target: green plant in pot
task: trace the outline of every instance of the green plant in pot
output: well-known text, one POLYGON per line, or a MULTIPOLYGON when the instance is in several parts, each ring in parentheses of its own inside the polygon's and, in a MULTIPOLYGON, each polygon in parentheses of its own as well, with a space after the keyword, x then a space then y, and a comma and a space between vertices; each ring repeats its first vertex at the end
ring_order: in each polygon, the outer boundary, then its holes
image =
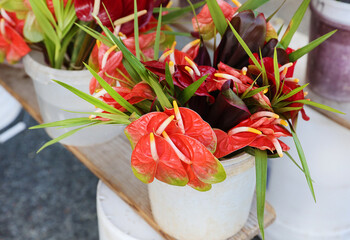
MULTIPOLYGON (((308 118, 303 109, 305 104, 340 113, 336 110, 305 98, 303 90, 307 85, 300 86, 293 76, 294 67, 297 60, 328 38, 332 33, 321 37, 308 45, 295 51, 288 46, 310 2, 304 0, 283 36, 279 40, 278 35, 269 22, 270 18, 254 10, 266 1, 248 1, 239 7, 233 7, 221 1, 207 0, 201 12, 193 18, 194 27, 198 32, 192 34, 199 37, 181 50, 177 50, 175 44, 151 61, 143 61, 139 39, 135 38, 135 56, 126 46, 126 41, 122 36, 114 34, 96 18, 105 35, 95 35, 101 43, 123 54, 123 70, 117 70, 120 79, 109 84, 104 78, 87 66, 100 87, 93 97, 60 81, 56 82, 98 108, 89 118, 78 118, 36 126, 32 128, 55 127, 69 127, 73 124, 85 128, 92 125, 105 124, 126 124, 125 134, 129 139, 132 147, 131 166, 135 176, 148 185, 153 215, 163 230, 172 236, 181 239, 226 239, 240 230, 247 218, 252 200, 256 180, 257 213, 261 234, 264 239, 264 216, 267 164, 267 157, 280 157, 288 153, 289 147, 281 141, 280 137, 292 137, 299 152, 301 167, 296 163, 303 172, 313 196, 315 198, 312 182, 307 163, 295 129, 297 115, 301 113, 304 119, 308 118), (213 61, 201 37, 211 31, 221 35, 220 43, 216 46, 213 61)), ((163 20, 172 12, 177 10, 159 8, 157 22, 154 52, 158 52, 163 20)), ((46 143, 40 150, 78 131, 72 130, 59 138, 46 143)), ((92 30, 86 27, 86 31, 93 34, 92 30)), ((138 36, 137 27, 133 35, 138 36)), ((135 26, 139 23, 135 17, 135 26)))

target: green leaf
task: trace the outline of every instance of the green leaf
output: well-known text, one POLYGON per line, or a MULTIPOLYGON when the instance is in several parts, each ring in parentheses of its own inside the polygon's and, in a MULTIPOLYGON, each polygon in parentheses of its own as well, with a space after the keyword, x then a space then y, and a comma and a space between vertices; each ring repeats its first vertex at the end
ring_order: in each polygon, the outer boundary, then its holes
POLYGON ((165 72, 165 78, 167 83, 169 87, 170 92, 173 97, 174 94, 174 85, 172 75, 171 75, 168 63, 166 63, 165 72))
POLYGON ((225 17, 219 5, 218 4, 217 0, 206 0, 206 2, 210 11, 211 16, 214 22, 216 28, 220 34, 222 36, 223 36, 226 30, 227 26, 227 22, 225 17))
POLYGON ((242 97, 242 99, 249 98, 263 91, 268 88, 269 88, 269 84, 268 86, 261 87, 250 91, 242 97))
POLYGON ((284 0, 280 6, 266 19, 266 22, 269 22, 277 13, 282 7, 285 3, 287 1, 285 0, 284 0))
POLYGON ((261 66, 252 53, 247 45, 237 32, 229 21, 227 21, 227 22, 231 29, 233 33, 242 47, 253 62, 256 67, 262 72, 263 70, 261 66))
POLYGON ((134 0, 134 31, 135 47, 136 55, 137 59, 140 59, 140 53, 139 36, 139 32, 138 17, 137 13, 138 11, 137 4, 137 0, 134 0))
POLYGON ((63 139, 68 137, 85 128, 89 127, 93 125, 96 125, 96 123, 94 124, 92 124, 75 129, 72 130, 52 140, 44 144, 37 152, 38 153, 40 152, 47 147, 56 143, 63 139))
POLYGON ((289 123, 291 130, 291 134, 292 132, 294 142, 302 165, 307 182, 310 190, 315 202, 316 202, 316 197, 314 192, 312 180, 308 166, 303 149, 302 148, 301 144, 293 127, 289 121, 287 122, 289 123))
POLYGON ((304 99, 300 100, 293 101, 293 103, 301 103, 307 105, 313 106, 318 108, 332 112, 342 114, 346 114, 342 112, 331 107, 318 103, 304 99))
POLYGON ((274 108, 274 109, 276 113, 281 113, 293 111, 297 111, 302 109, 304 107, 283 107, 281 108, 276 108, 278 109, 274 108))
POLYGON ((46 123, 30 127, 29 129, 38 129, 50 127, 56 127, 67 126, 67 125, 79 123, 81 125, 89 124, 94 122, 94 120, 90 119, 87 117, 82 117, 80 118, 75 118, 64 120, 48 123, 46 123))
POLYGON ((301 166, 299 166, 299 165, 294 159, 288 152, 284 152, 296 166, 304 173, 305 173, 301 166))
POLYGON ((278 30, 277 32, 277 36, 279 36, 283 28, 284 24, 282 24, 278 30))
MULTIPOLYGON (((112 120, 119 123, 120 124, 127 124, 127 125, 131 123, 129 119, 131 117, 129 116, 123 116, 116 114, 105 113, 95 112, 84 112, 74 111, 64 110, 64 111, 72 113, 82 114, 93 115, 101 117, 112 120)), ((134 116, 138 117, 137 114, 134 116)), ((91 120, 95 120, 95 119, 93 119, 91 120)))
POLYGON ((297 30, 302 20, 310 2, 310 0, 304 0, 301 4, 297 11, 296 11, 289 24, 287 29, 284 34, 281 40, 278 45, 278 47, 282 47, 285 49, 287 49, 291 41, 293 36, 297 30))
MULTIPOLYGON (((278 62, 277 55, 277 50, 278 49, 274 48, 274 58, 273 56, 274 70, 275 81, 276 89, 276 94, 279 92, 280 86, 280 75, 278 62)), ((275 99, 277 96, 278 95, 275 95, 273 99, 275 99)))
POLYGON ((287 94, 284 95, 280 97, 274 101, 274 104, 282 101, 291 97, 301 91, 310 84, 308 83, 306 84, 294 89, 287 94))
POLYGON ((164 33, 166 35, 172 35, 181 36, 188 37, 192 37, 191 33, 186 32, 170 31, 162 31, 162 33, 164 33))
POLYGON ((257 208, 257 214, 258 222, 262 238, 264 240, 265 237, 264 232, 264 221, 265 199, 266 188, 267 174, 267 155, 266 151, 263 151, 259 149, 255 149, 255 156, 256 178, 256 186, 257 208))
POLYGON ((241 12, 247 10, 254 10, 261 6, 269 1, 270 0, 247 0, 246 2, 239 7, 238 12, 241 12))
POLYGON ((326 40, 334 34, 337 30, 334 30, 316 39, 305 46, 289 54, 289 58, 290 62, 294 62, 296 61, 303 56, 311 51, 326 40))
POLYGON ((201 86, 208 76, 209 75, 206 75, 202 77, 201 78, 194 82, 183 90, 180 94, 177 99, 183 104, 184 104, 188 101, 189 101, 192 96, 193 96, 200 86, 201 86))
MULTIPOLYGON (((41 7, 41 1, 38 1, 30 0, 30 4, 37 20, 41 28, 44 32, 44 35, 52 41, 53 43, 58 44, 59 44, 59 40, 54 28, 52 24, 49 19, 45 17, 44 11, 41 7)), ((51 12, 50 15, 52 16, 51 12)))
POLYGON ((126 114, 118 110, 104 102, 97 99, 92 96, 77 89, 65 83, 56 80, 52 80, 55 82, 59 84, 73 93, 79 97, 99 108, 105 111, 118 114, 127 116, 126 114))
POLYGON ((160 40, 161 32, 162 16, 162 4, 160 7, 160 12, 159 14, 157 28, 155 41, 154 46, 154 60, 157 60, 159 57, 159 52, 160 40))
POLYGON ((136 108, 126 100, 117 92, 101 77, 89 66, 86 64, 84 64, 85 66, 91 73, 96 79, 99 83, 107 92, 111 97, 115 100, 124 108, 131 113, 135 112, 139 115, 142 115, 142 113, 136 108))
MULTIPOLYGON (((187 7, 180 8, 177 10, 172 11, 167 14, 164 16, 163 17, 163 24, 167 24, 179 17, 186 13, 190 12, 192 10, 191 6, 187 6, 187 7)), ((194 8, 198 8, 204 5, 205 3, 205 1, 201 1, 201 2, 194 4, 193 3, 194 8)))
POLYGON ((106 37, 101 34, 97 31, 87 26, 76 23, 75 23, 78 27, 91 36, 97 40, 98 40, 110 48, 111 47, 114 45, 113 42, 106 37))

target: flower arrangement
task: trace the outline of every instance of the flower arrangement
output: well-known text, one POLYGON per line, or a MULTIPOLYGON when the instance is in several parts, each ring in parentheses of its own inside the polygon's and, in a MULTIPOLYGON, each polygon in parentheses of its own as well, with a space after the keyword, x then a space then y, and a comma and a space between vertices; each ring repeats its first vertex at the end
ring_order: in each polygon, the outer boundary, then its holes
MULTIPOLYGON (((177 8, 165 8, 161 5, 152 11, 158 16, 139 29, 137 6, 134 10, 134 34, 123 32, 123 28, 106 26, 103 22, 104 17, 94 17, 104 33, 98 34, 86 25, 79 26, 98 40, 93 53, 92 64, 86 66, 94 76, 90 85, 91 96, 61 82, 56 82, 97 107, 90 117, 73 119, 41 125, 32 128, 82 126, 64 135, 45 144, 40 150, 85 127, 104 124, 126 124, 125 133, 129 139, 132 147, 131 166, 136 177, 145 183, 151 183, 155 178, 168 184, 180 186, 188 185, 198 191, 207 191, 211 189, 211 185, 225 180, 226 175, 220 160, 244 151, 255 156, 256 162, 258 219, 262 235, 267 171, 267 158, 281 157, 285 152, 304 173, 308 184, 314 197, 312 181, 304 154, 295 130, 298 114, 308 121, 303 105, 310 105, 339 113, 339 111, 304 98, 308 94, 302 90, 308 85, 300 85, 294 76, 294 68, 297 60, 331 36, 334 32, 325 35, 296 51, 289 47, 292 38, 298 27, 310 1, 304 0, 291 21, 285 33, 279 38, 281 30, 276 31, 269 21, 273 16, 265 17, 263 13, 258 13, 254 10, 267 1, 250 0, 241 5, 235 0, 236 8, 221 0, 207 0, 199 14, 194 16, 192 20, 194 30, 191 34, 197 38, 180 50, 176 49, 176 41, 159 56, 159 47, 162 42, 166 42, 167 28, 165 24, 174 12, 182 10, 177 8), (279 139, 283 137, 293 137, 301 162, 300 167, 288 153, 289 147, 279 139), (215 43, 212 61, 205 41, 219 34, 221 38, 217 47, 215 43), (156 28, 155 32, 148 31, 156 28)), ((194 5, 190 4, 189 10, 202 6, 204 2, 194 5)))

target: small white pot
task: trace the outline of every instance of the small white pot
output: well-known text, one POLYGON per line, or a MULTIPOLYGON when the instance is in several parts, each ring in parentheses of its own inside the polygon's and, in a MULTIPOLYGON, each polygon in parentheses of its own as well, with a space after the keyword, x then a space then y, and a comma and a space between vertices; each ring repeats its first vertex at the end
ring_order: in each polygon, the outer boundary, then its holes
POLYGON ((223 240, 232 236, 242 228, 247 220, 253 198, 255 186, 255 161, 254 156, 244 153, 230 159, 221 162, 225 169, 227 176, 226 180, 217 184, 213 184, 212 189, 207 192, 199 192, 187 186, 183 187, 172 186, 156 180, 152 183, 148 185, 149 195, 152 212, 155 220, 165 232, 179 240, 201 240, 205 239, 216 240, 223 240))
POLYGON ((101 181, 99 181, 97 188, 97 196, 96 200, 97 204, 97 212, 99 232, 99 239, 102 240, 163 240, 163 238, 140 217, 135 211, 101 181))
MULTIPOLYGON (((65 120, 71 118, 86 117, 87 115, 67 112, 62 110, 82 112, 91 112, 95 111, 95 107, 91 104, 80 98, 52 80, 58 80, 76 88, 86 93, 89 93, 89 83, 92 76, 89 70, 73 71, 54 69, 47 66, 43 63, 42 55, 38 52, 32 51, 31 53, 25 56, 23 62, 26 73, 32 78, 34 85, 41 113, 44 123, 48 123, 56 121, 65 120)), ((104 125, 102 126, 95 126, 86 128, 60 141, 63 144, 78 146, 85 146, 97 144, 107 141, 119 134, 123 131, 123 126, 109 125, 104 125)), ((46 131, 50 137, 55 138, 75 128, 64 128, 60 129, 56 128, 47 128, 46 131)))

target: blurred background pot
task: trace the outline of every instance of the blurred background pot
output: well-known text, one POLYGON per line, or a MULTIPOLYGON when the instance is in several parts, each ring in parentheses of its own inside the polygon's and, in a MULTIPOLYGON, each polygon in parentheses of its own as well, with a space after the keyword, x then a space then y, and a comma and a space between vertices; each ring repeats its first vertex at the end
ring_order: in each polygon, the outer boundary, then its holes
MULTIPOLYGON (((273 240, 346 240, 350 239, 350 162, 348 150, 350 139, 350 131, 310 108, 306 108, 307 113, 312 120, 312 125, 305 121, 299 121, 297 131, 304 150, 309 167, 316 197, 317 202, 315 204, 309 189, 303 172, 298 169, 286 155, 281 159, 272 159, 269 163, 269 174, 266 199, 274 207, 277 217, 274 223, 266 229, 266 239, 273 240)), ((294 146, 292 138, 287 138, 282 140, 291 147, 290 153, 299 164, 298 154, 294 146)))
MULTIPOLYGON (((42 54, 34 51, 24 57, 24 67, 26 72, 33 80, 41 115, 45 124, 56 121, 65 120, 71 118, 85 117, 90 115, 66 112, 65 110, 81 112, 92 112, 96 110, 94 106, 72 93, 52 80, 58 80, 76 88, 86 93, 89 93, 89 83, 92 76, 88 70, 72 71, 55 69, 47 66, 44 62, 42 54)), ((100 126, 94 126, 83 129, 59 142, 64 144, 78 146, 87 146, 102 143, 111 139, 123 131, 123 126, 113 125, 104 125, 100 126)), ((75 128, 46 128, 45 130, 51 138, 55 138, 75 128)))
POLYGON ((148 185, 149 195, 152 212, 155 220, 159 225, 163 231, 177 239, 196 240, 210 239, 211 240, 223 240, 232 236, 242 228, 247 220, 250 210, 253 198, 255 186, 255 157, 244 153, 233 158, 221 161, 225 169, 227 176, 226 180, 220 183, 212 185, 212 189, 206 192, 200 192, 195 190, 188 186, 182 187, 169 185, 156 180, 152 183, 148 185))
POLYGON ((97 188, 97 212, 99 232, 99 240, 163 240, 163 238, 152 228, 126 203, 116 194, 101 181, 99 181, 97 188))
POLYGON ((348 3, 334 0, 312 0, 310 5, 311 9, 310 41, 315 39, 335 29, 339 29, 333 36, 309 53, 308 60, 307 78, 310 83, 310 86, 314 92, 326 98, 337 101, 350 101, 350 15, 350 4, 348 3))

